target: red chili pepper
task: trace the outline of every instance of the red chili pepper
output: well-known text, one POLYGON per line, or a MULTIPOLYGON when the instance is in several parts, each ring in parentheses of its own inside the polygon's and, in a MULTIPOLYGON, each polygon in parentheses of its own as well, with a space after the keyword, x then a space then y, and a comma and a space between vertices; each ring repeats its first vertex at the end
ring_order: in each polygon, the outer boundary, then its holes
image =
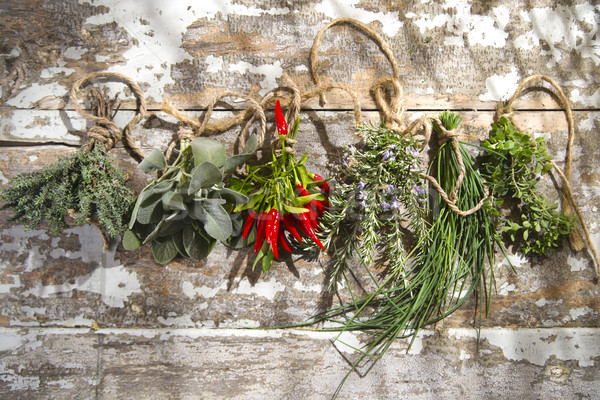
POLYGON ((313 229, 317 227, 317 220, 318 216, 316 211, 310 203, 304 207, 310 210, 304 214, 308 214, 308 219, 313 229))
POLYGON ((290 214, 284 214, 282 220, 283 223, 286 229, 291 233, 294 238, 300 242, 302 242, 302 238, 296 229, 291 219, 290 214))
POLYGON ((277 127, 278 133, 280 135, 287 135, 288 131, 287 124, 281 108, 280 102, 278 99, 275 108, 275 119, 277 127))
POLYGON ((245 223, 242 237, 245 239, 248 235, 255 220, 257 216, 257 214, 254 210, 250 210, 250 211, 247 218, 245 223))
POLYGON ((266 212, 257 216, 257 235, 254 248, 254 252, 256 255, 262 246, 265 236, 265 228, 267 221, 268 216, 266 212))
MULTIPOLYGON (((331 193, 330 192, 330 188, 327 182, 326 181, 319 185, 319 187, 327 194, 331 193)), ((315 181, 319 181, 324 180, 321 176, 317 174, 313 174, 313 180, 315 181)))
POLYGON ((302 232, 306 234, 310 238, 320 247, 323 249, 325 249, 317 237, 308 218, 305 214, 309 213, 293 213, 294 217, 296 218, 299 223, 298 225, 302 232))
POLYGON ((279 241, 284 249, 288 252, 291 253, 293 252, 286 238, 283 230, 280 230, 278 236, 279 241))
POLYGON ((317 213, 317 215, 322 215, 324 211, 325 207, 321 201, 313 200, 310 203, 315 209, 317 213))
POLYGON ((300 196, 307 196, 311 194, 303 187, 301 183, 298 183, 296 186, 296 188, 300 196))
POLYGON ((278 258, 278 250, 277 243, 279 228, 279 213, 277 209, 273 209, 268 213, 269 217, 269 221, 267 223, 266 233, 267 237, 267 243, 270 243, 275 258, 278 258))

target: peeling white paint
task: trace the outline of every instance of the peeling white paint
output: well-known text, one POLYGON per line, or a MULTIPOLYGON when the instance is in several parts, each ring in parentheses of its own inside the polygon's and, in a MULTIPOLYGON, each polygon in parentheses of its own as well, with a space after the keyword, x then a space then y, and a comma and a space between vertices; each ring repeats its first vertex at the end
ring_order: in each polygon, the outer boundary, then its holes
POLYGON ((420 355, 424 347, 423 346, 423 339, 430 336, 434 335, 434 332, 429 330, 420 330, 414 338, 414 340, 411 347, 407 352, 407 354, 414 355, 420 355))
POLYGON ((594 310, 589 307, 585 306, 587 307, 579 308, 574 308, 569 311, 570 316, 572 320, 575 320, 583 316, 594 313, 594 310))
POLYGON ((241 61, 237 63, 229 65, 229 71, 232 72, 241 74, 252 73, 263 75, 264 79, 260 83, 261 88, 258 92, 260 96, 263 96, 270 91, 278 87, 277 79, 283 75, 283 70, 281 66, 281 62, 277 61, 272 64, 264 64, 256 66, 244 61, 241 61))
POLYGON ((7 184, 9 181, 10 180, 6 178, 2 172, 1 170, 0 172, 0 184, 7 184))
POLYGON ((29 87, 24 89, 6 101, 7 105, 19 108, 30 108, 34 107, 35 103, 46 96, 55 96, 59 97, 67 95, 68 90, 64 87, 55 83, 47 84, 34 83, 29 87))
POLYGON ((15 331, 3 330, 0 333, 0 352, 6 351, 10 351, 15 350, 21 347, 23 343, 23 335, 15 331))
POLYGON ((224 61, 222 56, 216 57, 212 55, 210 55, 206 57, 205 61, 207 64, 206 73, 218 73, 222 71, 223 69, 224 61))
POLYGON ((8 368, 7 363, 0 361, 0 381, 7 382, 9 390, 13 391, 26 390, 37 390, 40 386, 40 377, 27 377, 19 375, 18 372, 12 369, 8 368))
POLYGON ((507 100, 515 91, 519 84, 520 76, 515 66, 513 66, 508 74, 504 75, 494 74, 486 79, 486 86, 487 92, 479 96, 479 99, 483 101, 496 101, 507 100))
POLYGON ((400 20, 398 12, 390 12, 386 13, 380 12, 372 12, 356 6, 360 3, 360 0, 347 0, 343 2, 332 0, 323 0, 315 5, 315 11, 323 13, 329 18, 333 19, 342 18, 353 18, 365 24, 368 24, 374 21, 380 21, 382 32, 388 36, 395 36, 403 25, 400 20))
POLYGON ((582 271, 588 268, 587 262, 588 261, 582 258, 577 258, 570 254, 568 255, 567 264, 571 267, 570 272, 575 272, 582 271))
POLYGON ((231 292, 232 294, 243 295, 256 295, 267 298, 269 300, 274 300, 276 295, 286 289, 286 286, 278 282, 274 279, 267 280, 263 280, 259 281, 252 286, 246 278, 238 282, 240 283, 231 292))
POLYGON ((529 263, 529 261, 524 255, 520 254, 518 252, 514 254, 507 254, 507 255, 502 261, 500 265, 504 266, 508 266, 512 265, 515 269, 518 269, 525 265, 529 263))
MULTIPOLYGON (((10 293, 11 289, 21 287, 20 276, 18 275, 8 275, 7 277, 11 279, 13 283, 0 283, 0 294, 5 294, 10 293)), ((2 269, 6 269, 8 264, 4 263, 3 262, 2 269)))
POLYGON ((61 54, 66 58, 74 60, 78 60, 81 59, 82 55, 88 52, 88 49, 79 46, 75 47, 69 47, 61 54))
POLYGON ((311 285, 306 285, 299 281, 295 281, 293 287, 296 290, 304 292, 312 292, 321 293, 323 290, 323 286, 319 284, 311 285))
POLYGON ((60 380, 52 381, 46 381, 45 384, 52 386, 57 386, 61 389, 71 389, 75 387, 75 385, 72 381, 65 379, 58 379, 60 380))
MULTIPOLYGON (((590 367, 595 365, 594 358, 600 357, 600 336, 597 329, 587 328, 570 329, 566 328, 544 329, 523 329, 515 330, 499 328, 481 330, 481 339, 485 340, 491 345, 501 349, 506 359, 514 361, 525 361, 542 366, 552 357, 565 361, 572 360, 577 361, 580 367, 590 367)), ((477 333, 473 330, 448 329, 449 336, 459 339, 466 337, 476 338, 477 333)))
POLYGON ((192 299, 198 296, 204 298, 211 298, 216 296, 219 291, 227 289, 227 282, 222 283, 220 287, 212 288, 207 286, 195 287, 192 283, 188 281, 183 281, 181 287, 182 285, 182 290, 185 295, 192 299))
POLYGON ((38 159, 38 157, 36 156, 29 156, 28 159, 30 163, 33 163, 37 161, 38 159))
POLYGON ((551 55, 550 60, 547 65, 551 69, 562 59, 562 49, 575 50, 581 57, 591 59, 596 65, 600 65, 600 39, 597 34, 600 20, 599 14, 591 4, 586 3, 574 6, 557 5, 553 7, 535 8, 528 11, 529 19, 532 25, 530 41, 536 46, 540 46, 544 43, 549 46, 549 50, 541 50, 540 55, 551 55), (585 23, 593 26, 591 30, 582 29, 577 22, 585 23))
POLYGON ((141 293, 141 285, 135 273, 128 270, 122 265, 117 266, 108 268, 99 267, 89 274, 74 278, 74 283, 67 282, 57 285, 44 285, 40 283, 24 292, 23 296, 31 295, 42 298, 48 298, 60 293, 68 293, 76 290, 99 294, 104 303, 111 307, 123 308, 130 295, 137 293, 141 293))
MULTIPOLYGON (((150 5, 141 8, 138 0, 96 0, 94 6, 106 6, 111 10, 107 13, 90 16, 85 23, 91 25, 102 25, 114 22, 127 31, 130 37, 136 39, 139 44, 132 44, 123 56, 128 62, 124 65, 111 65, 108 70, 136 77, 137 81, 146 83, 145 94, 156 101, 162 99, 165 87, 175 83, 170 74, 172 64, 193 59, 181 46, 183 36, 192 23, 202 18, 214 19, 218 16, 225 19, 230 15, 258 16, 264 14, 283 15, 291 11, 286 7, 265 9, 237 4, 232 0, 204 0, 201 4, 193 5, 183 0, 171 0, 168 4, 160 8, 150 5)), ((88 0, 79 0, 81 4, 88 0)))
MULTIPOLYGON (((16 110, 0 119, 0 131, 11 137, 22 139, 50 140, 79 142, 82 138, 69 132, 69 129, 84 131, 86 127, 86 123, 84 119, 71 112, 66 113, 69 117, 68 122, 71 126, 66 126, 65 121, 61 120, 61 115, 55 111, 37 110, 16 110)), ((125 112, 119 112, 116 116, 115 123, 125 125, 127 121, 123 123, 120 114, 129 114, 125 112)))
POLYGON ((595 129, 596 122, 600 122, 600 112, 590 112, 585 120, 581 121, 579 125, 579 129, 583 131, 591 131, 595 129))
POLYGON ((69 75, 75 72, 76 71, 70 68, 60 67, 50 67, 43 69, 40 73, 40 78, 44 79, 48 79, 53 78, 60 75, 69 75))
POLYGON ((510 284, 507 282, 506 282, 500 286, 499 294, 502 296, 506 296, 510 294, 509 293, 513 292, 516 290, 516 286, 514 284, 510 284))
POLYGON ((583 106, 587 106, 596 108, 600 107, 600 89, 596 90, 593 95, 588 96, 580 93, 579 89, 576 89, 571 92, 570 99, 573 103, 577 102, 582 104, 583 106))
POLYGON ((157 321, 161 324, 168 326, 181 327, 195 327, 196 323, 192 321, 190 314, 177 317, 178 316, 169 316, 166 318, 159 316, 157 317, 157 321))

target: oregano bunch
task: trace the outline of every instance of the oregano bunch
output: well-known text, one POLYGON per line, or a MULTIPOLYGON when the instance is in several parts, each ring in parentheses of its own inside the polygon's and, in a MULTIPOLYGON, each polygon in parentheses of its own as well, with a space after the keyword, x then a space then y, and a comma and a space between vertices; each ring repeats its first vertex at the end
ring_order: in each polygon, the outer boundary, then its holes
POLYGON ((320 225, 323 232, 319 235, 325 248, 334 250, 335 256, 328 287, 333 293, 337 288, 337 283, 342 277, 350 259, 356 255, 363 265, 369 267, 380 258, 387 262, 389 270, 400 279, 406 273, 404 269, 407 260, 405 243, 425 237, 428 224, 426 220, 427 213, 426 204, 427 191, 422 177, 423 165, 419 150, 421 142, 412 136, 401 136, 384 126, 366 123, 356 127, 362 140, 359 145, 346 148, 343 155, 344 163, 339 171, 340 181, 329 200, 331 211, 325 212, 320 225))
POLYGON ((485 153, 481 161, 481 168, 487 184, 492 189, 494 196, 500 199, 499 206, 503 199, 510 199, 512 214, 519 216, 513 219, 502 219, 502 229, 508 238, 517 245, 524 254, 535 254, 546 255, 554 248, 558 247, 574 227, 575 219, 557 210, 558 204, 551 204, 547 198, 539 192, 538 185, 540 178, 552 169, 551 157, 547 150, 545 140, 541 137, 535 138, 519 130, 504 116, 491 126, 490 138, 482 143, 485 153))
POLYGON ((246 196, 226 186, 223 180, 225 175, 232 172, 253 154, 257 146, 257 138, 253 134, 248 140, 242 153, 228 158, 224 146, 214 140, 200 137, 192 140, 182 140, 176 160, 169 166, 161 150, 155 149, 140 163, 139 168, 145 172, 164 171, 161 176, 150 181, 138 196, 130 218, 129 229, 124 233, 123 242, 125 249, 132 250, 150 242, 154 259, 164 265, 179 255, 196 259, 203 259, 211 252, 217 241, 227 242, 230 237, 241 234, 242 224, 241 213, 233 210, 238 206, 249 201, 246 196))
POLYGON ((14 216, 8 220, 17 222, 31 229, 45 222, 49 226, 52 233, 59 233, 66 227, 65 216, 70 215, 75 218, 75 223, 79 225, 93 220, 100 229, 111 237, 116 237, 124 231, 127 225, 127 216, 134 197, 132 191, 125 186, 125 175, 113 162, 101 145, 94 145, 90 151, 79 150, 47 166, 39 171, 22 173, 12 179, 12 186, 0 192, 0 199, 6 202, 1 209, 13 208, 14 216))

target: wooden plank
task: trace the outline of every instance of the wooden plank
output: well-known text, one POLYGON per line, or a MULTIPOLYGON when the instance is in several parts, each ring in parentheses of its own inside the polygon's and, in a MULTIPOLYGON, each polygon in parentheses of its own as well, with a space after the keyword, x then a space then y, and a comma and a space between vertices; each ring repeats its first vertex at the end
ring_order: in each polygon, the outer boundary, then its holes
MULTIPOLYGON (((294 331, 254 331, 229 329, 137 330, 28 329, 20 330, 3 328, 0 333, 5 339, 0 356, 0 395, 11 398, 92 398, 102 399, 135 398, 155 399, 170 398, 249 399, 329 399, 349 369, 349 363, 357 356, 340 342, 332 343, 333 335, 326 333, 294 331)), ((600 334, 599 329, 510 329, 482 330, 479 351, 477 351, 474 329, 451 329, 439 331, 424 331, 407 354, 405 341, 398 340, 378 363, 364 365, 351 375, 342 390, 341 398, 387 399, 392 398, 456 398, 475 399, 495 397, 564 399, 597 398, 600 394, 599 386, 590 383, 600 379, 600 373, 592 361, 599 356, 600 334)), ((353 345, 360 343, 359 338, 349 335, 339 339, 353 345)))
MULTIPOLYGON (((600 108, 600 85, 596 70, 600 60, 596 47, 595 30, 600 18, 598 10, 588 3, 550 8, 540 3, 527 8, 508 0, 499 1, 490 6, 484 1, 446 4, 410 2, 406 4, 380 0, 362 4, 329 1, 288 4, 283 7, 236 4, 192 6, 180 0, 171 2, 168 9, 135 7, 133 3, 111 0, 101 0, 94 3, 56 0, 47 0, 38 8, 31 1, 24 7, 20 2, 6 1, 0 4, 0 27, 4 39, 1 66, 5 74, 0 105, 21 108, 35 107, 41 100, 61 98, 75 80, 91 72, 107 70, 124 73, 138 81, 152 102, 159 103, 164 96, 172 97, 183 108, 205 107, 205 103, 198 100, 198 94, 209 100, 216 91, 226 88, 261 96, 281 83, 282 74, 289 74, 300 88, 307 90, 313 86, 308 55, 316 34, 326 22, 338 17, 353 16, 377 31, 390 45, 399 66, 399 74, 406 93, 406 107, 412 109, 450 108, 467 109, 493 109, 499 99, 508 97, 522 78, 534 73, 545 74, 557 80, 577 108, 594 109, 600 108), (30 28, 24 32, 15 28, 24 24, 30 28)), ((359 94, 363 107, 374 108, 369 89, 375 80, 392 72, 390 65, 376 43, 347 25, 325 32, 317 61, 317 67, 326 80, 350 83, 359 94)), ((348 107, 348 99, 332 93, 328 108, 348 107)), ((556 107, 550 100, 533 100, 528 108, 556 107)), ((314 100, 305 107, 319 107, 314 100)))

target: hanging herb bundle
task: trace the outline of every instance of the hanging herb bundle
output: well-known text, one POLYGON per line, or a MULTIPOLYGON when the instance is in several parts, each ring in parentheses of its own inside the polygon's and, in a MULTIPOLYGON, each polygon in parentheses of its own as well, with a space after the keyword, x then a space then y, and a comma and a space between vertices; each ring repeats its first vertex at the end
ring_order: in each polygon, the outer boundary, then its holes
MULTIPOLYGON (((83 111, 75 98, 80 85, 98 76, 94 75, 80 79, 74 86, 72 92, 72 99, 78 110, 83 116, 97 123, 88 132, 89 142, 79 150, 47 166, 40 171, 28 172, 18 175, 12 179, 12 186, 0 192, 0 199, 6 202, 1 209, 12 208, 15 215, 9 219, 22 224, 31 229, 45 222, 50 228, 52 233, 58 233, 67 227, 65 216, 73 217, 75 224, 92 223, 100 229, 106 244, 105 234, 111 237, 119 236, 126 228, 127 215, 134 198, 132 191, 125 186, 125 174, 115 166, 108 152, 121 138, 123 132, 112 123, 112 108, 118 108, 116 98, 110 100, 105 92, 92 88, 93 101, 92 105, 94 116, 83 111)), ((142 104, 140 111, 124 130, 128 132, 142 117, 145 111, 143 98, 140 98, 142 104)), ((136 83, 128 80, 127 83, 134 87, 136 83)))
POLYGON ((394 282, 406 276, 407 250, 406 243, 414 245, 416 241, 425 238, 428 227, 426 220, 426 191, 424 183, 422 161, 419 150, 421 144, 417 138, 400 136, 383 125, 375 126, 369 122, 358 126, 358 133, 363 138, 359 147, 351 146, 343 153, 344 164, 340 174, 341 182, 330 197, 331 209, 336 212, 325 212, 321 223, 322 233, 318 235, 327 250, 334 250, 335 255, 329 279, 329 290, 335 293, 339 281, 343 276, 352 257, 356 256, 364 266, 371 267, 378 259, 386 260, 387 268, 394 282))
POLYGON ((66 227, 65 216, 73 216, 77 225, 92 221, 104 232, 114 238, 125 230, 127 222, 127 215, 134 198, 132 191, 125 186, 125 177, 122 171, 115 167, 111 159, 102 147, 96 145, 89 151, 79 150, 47 166, 40 171, 28 172, 18 175, 12 179, 12 186, 0 192, 0 197, 5 203, 1 209, 13 208, 14 214, 9 220, 22 224, 31 229, 44 222, 48 224, 52 233, 59 233, 66 227))
POLYGON ((122 238, 125 249, 132 250, 150 242, 155 261, 165 265, 179 255, 196 259, 203 259, 211 252, 217 241, 226 242, 229 238, 240 234, 242 226, 241 213, 233 210, 238 206, 247 202, 248 198, 235 190, 226 187, 223 181, 224 175, 233 171, 253 154, 257 146, 257 138, 253 134, 248 140, 241 154, 227 158, 225 149, 218 141, 200 137, 189 141, 185 139, 181 140, 178 157, 169 166, 162 152, 156 149, 142 161, 139 167, 143 172, 165 171, 159 178, 151 180, 138 196, 130 218, 129 227, 122 238))
POLYGON ((493 124, 489 139, 481 143, 486 152, 482 158, 481 169, 488 185, 492 190, 495 197, 508 200, 514 215, 520 215, 515 220, 502 219, 502 230, 511 241, 515 243, 524 254, 532 254, 546 255, 554 248, 558 247, 573 229, 576 219, 557 210, 558 204, 551 204, 545 196, 539 193, 538 186, 539 179, 553 168, 550 155, 547 150, 545 140, 541 138, 534 138, 515 127, 507 118, 503 117, 493 124))
POLYGON ((245 219, 240 245, 254 243, 254 252, 256 256, 253 267, 260 261, 265 274, 270 268, 273 260, 279 258, 279 246, 289 253, 294 251, 286 236, 285 230, 296 240, 302 242, 307 237, 319 246, 323 247, 315 233, 320 216, 328 206, 326 198, 330 187, 319 175, 309 173, 304 165, 309 158, 306 154, 296 161, 293 153, 286 146, 286 139, 294 140, 299 126, 299 117, 292 132, 288 135, 288 128, 278 99, 275 109, 275 117, 281 149, 279 153, 272 149, 272 162, 248 168, 248 176, 244 181, 231 179, 231 186, 249 197, 249 202, 236 206, 236 211, 244 211, 245 219))
MULTIPOLYGON (((476 168, 473 159, 455 137, 451 138, 439 147, 431 168, 435 176, 421 175, 435 183, 436 189, 430 202, 431 226, 421 231, 423 236, 419 238, 414 249, 404 257, 402 280, 390 274, 381 282, 375 282, 378 288, 374 293, 360 298, 354 297, 351 303, 314 316, 310 323, 328 321, 342 324, 340 328, 326 328, 330 330, 369 332, 373 339, 361 350, 362 354, 336 390, 336 397, 351 371, 366 358, 380 358, 396 338, 414 338, 419 330, 446 317, 455 311, 475 292, 480 303, 489 297, 487 279, 493 281, 494 248, 499 239, 494 221, 495 209, 486 200, 486 191, 482 177, 476 168)), ((434 128, 438 134, 447 134, 458 126, 461 119, 453 113, 445 112, 439 116, 440 124, 434 123, 434 128)), ((488 308, 479 304, 480 310, 488 308)), ((375 280, 370 270, 369 275, 375 280)), ((335 253, 340 254, 339 247, 335 253)))

